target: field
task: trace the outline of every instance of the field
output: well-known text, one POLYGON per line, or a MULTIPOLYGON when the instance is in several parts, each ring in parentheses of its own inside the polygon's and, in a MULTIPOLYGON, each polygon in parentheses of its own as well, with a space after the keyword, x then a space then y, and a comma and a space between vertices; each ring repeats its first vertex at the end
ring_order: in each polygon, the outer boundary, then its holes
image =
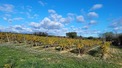
POLYGON ((116 52, 112 58, 110 58, 107 60, 100 59, 99 57, 95 57, 88 54, 85 54, 81 57, 76 56, 78 55, 67 53, 68 54, 64 53, 51 52, 47 50, 46 51, 44 50, 35 50, 35 48, 30 48, 26 46, 21 46, 10 44, 12 45, 8 44, 0 44, 0 68, 2 68, 7 65, 13 68, 121 68, 122 66, 122 51, 121 49, 113 48, 117 51, 116 52), (119 51, 121 52, 118 52, 119 51))
POLYGON ((1 35, 0 33, 1 38, 0 51, 0 68, 121 68, 122 66, 122 49, 116 47, 112 45, 110 45, 110 42, 107 42, 103 43, 99 40, 90 40, 74 39, 62 38, 46 37, 42 37, 30 35, 12 34, 8 34, 2 33, 1 35))
POLYGON ((122 68, 122 7, 121 9, 122 4, 122 0, 0 0, 0 68, 122 68))

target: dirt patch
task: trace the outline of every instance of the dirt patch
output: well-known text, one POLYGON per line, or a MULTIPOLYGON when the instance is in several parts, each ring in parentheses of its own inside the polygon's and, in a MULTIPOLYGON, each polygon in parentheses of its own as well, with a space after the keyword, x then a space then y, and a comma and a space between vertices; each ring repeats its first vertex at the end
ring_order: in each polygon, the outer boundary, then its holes
POLYGON ((67 53, 69 51, 67 51, 63 50, 65 51, 60 51, 60 53, 67 53))

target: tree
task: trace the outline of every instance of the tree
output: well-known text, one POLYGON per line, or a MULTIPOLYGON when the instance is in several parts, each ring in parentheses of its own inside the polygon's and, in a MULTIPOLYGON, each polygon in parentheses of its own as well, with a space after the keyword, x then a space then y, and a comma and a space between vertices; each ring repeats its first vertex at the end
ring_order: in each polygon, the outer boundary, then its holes
POLYGON ((32 34, 39 36, 48 36, 48 33, 44 32, 35 32, 32 34))
POLYGON ((77 33, 75 32, 70 32, 66 33, 66 36, 72 38, 76 38, 77 37, 77 33))
POLYGON ((113 40, 115 35, 114 34, 113 32, 107 32, 100 35, 104 40, 105 38, 105 41, 112 41, 113 40))
POLYGON ((90 36, 86 39, 94 39, 94 37, 90 36))

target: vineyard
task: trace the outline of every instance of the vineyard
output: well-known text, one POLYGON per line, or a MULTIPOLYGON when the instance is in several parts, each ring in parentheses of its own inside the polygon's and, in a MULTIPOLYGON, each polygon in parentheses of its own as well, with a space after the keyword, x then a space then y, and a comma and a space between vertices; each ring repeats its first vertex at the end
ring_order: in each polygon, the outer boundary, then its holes
MULTIPOLYGON (((53 61, 57 66, 58 64, 55 63, 58 63, 59 59, 60 61, 64 59, 65 59, 66 62, 74 62, 75 60, 74 67, 70 67, 68 66, 73 66, 68 63, 64 63, 68 65, 67 67, 63 67, 65 68, 69 67, 70 68, 74 68, 78 61, 77 60, 73 58, 77 57, 78 60, 81 60, 80 63, 83 64, 82 60, 83 61, 86 63, 84 64, 88 64, 88 63, 84 61, 84 55, 87 54, 91 55, 100 60, 92 60, 91 58, 85 57, 85 59, 91 63, 95 63, 95 65, 93 65, 91 64, 90 66, 88 65, 88 68, 91 67, 96 67, 97 65, 97 63, 100 63, 100 66, 97 67, 100 68, 101 65, 101 64, 102 63, 97 61, 100 61, 101 59, 103 65, 108 68, 108 67, 113 68, 115 68, 111 66, 115 64, 113 62, 109 64, 106 60, 110 60, 110 62, 114 60, 110 59, 114 56, 110 53, 112 52, 110 49, 112 45, 111 46, 111 42, 106 42, 99 39, 95 39, 93 40, 77 38, 75 39, 70 38, 56 37, 45 37, 39 36, 28 34, 23 34, 7 33, 1 32, 0 35, 0 48, 5 45, 5 47, 3 49, 3 53, 1 50, 0 53, 3 54, 5 52, 8 50, 9 50, 8 48, 12 49, 15 49, 15 50, 15 52, 19 52, 20 51, 16 51, 16 49, 19 50, 27 52, 29 49, 31 53, 35 52, 33 53, 37 55, 33 56, 25 53, 21 55, 17 54, 14 54, 13 52, 14 50, 12 50, 8 51, 9 52, 11 52, 12 51, 13 55, 10 54, 12 53, 8 53, 8 57, 9 55, 14 56, 14 57, 14 58, 19 57, 23 57, 22 55, 29 55, 29 56, 30 58, 34 57, 36 57, 35 62, 32 62, 32 64, 29 64, 31 66, 27 67, 27 68, 31 67, 34 68, 35 68, 35 66, 33 67, 33 64, 33 63, 39 65, 40 64, 43 62, 46 64, 47 63, 46 61, 48 60, 48 63, 52 65, 54 64, 51 64, 53 61), (44 58, 45 61, 39 61, 39 62, 37 61, 41 59, 39 57, 44 58), (58 61, 57 60, 55 59, 51 61, 49 60, 52 59, 55 57, 56 58, 58 57, 58 61), (30 49, 34 48, 34 50, 30 50, 30 49), (65 52, 66 52, 66 54, 62 53, 65 52), (69 61, 69 59, 71 60, 73 61, 69 61), (5 48, 6 51, 4 51, 5 48), (53 52, 54 50, 54 54, 53 52), (62 55, 62 59, 61 57, 62 55), (53 53, 53 56, 52 55, 53 53), (44 57, 41 57, 42 56, 44 57), (36 62, 38 63, 35 63, 36 62)), ((15 63, 17 64, 14 60, 13 62, 13 58, 10 60, 11 58, 9 57, 9 59, 6 63, 0 62, 1 64, 0 66, 7 68, 11 68, 12 66, 16 67, 15 63)), ((62 66, 58 68, 62 68, 64 62, 60 62, 61 64, 62 66)), ((77 68, 79 68, 83 66, 77 65, 77 68)), ((28 60, 27 63, 24 63, 28 65, 28 63, 31 63, 28 60)), ((119 68, 118 65, 115 65, 115 67, 119 68)), ((22 67, 26 68, 24 66, 19 66, 22 67)), ((29 58, 26 58, 26 59, 30 59, 29 58)), ((7 53, 5 54, 6 56, 7 54, 7 53)), ((120 56, 121 59, 121 54, 120 56)), ((21 61, 16 61, 19 62, 21 61)), ((20 65, 21 65, 21 63, 19 64, 20 65)), ((45 64, 41 65, 42 66, 45 64)), ((118 53, 120 54, 122 53, 118 53)), ((3 58, 2 60, 4 60, 3 58)), ((23 62, 25 62, 24 60, 23 62)), ((44 65, 46 66, 48 65, 44 65)), ((17 68, 19 68, 18 66, 17 68)), ((48 66, 47 68, 49 68, 48 66)), ((54 67, 55 68, 56 66, 54 67)))
POLYGON ((43 37, 32 35, 22 34, 6 33, 0 33, 0 43, 8 42, 11 43, 16 43, 14 44, 19 43, 25 43, 27 45, 31 45, 33 47, 40 46, 46 49, 46 48, 55 47, 55 49, 60 50, 58 51, 62 51, 66 50, 69 51, 74 49, 75 50, 77 51, 79 55, 81 55, 87 52, 92 48, 96 46, 99 46, 101 50, 102 57, 109 52, 108 51, 108 50, 110 46, 110 42, 104 42, 100 40, 89 40, 75 39, 69 38, 53 37, 43 37))

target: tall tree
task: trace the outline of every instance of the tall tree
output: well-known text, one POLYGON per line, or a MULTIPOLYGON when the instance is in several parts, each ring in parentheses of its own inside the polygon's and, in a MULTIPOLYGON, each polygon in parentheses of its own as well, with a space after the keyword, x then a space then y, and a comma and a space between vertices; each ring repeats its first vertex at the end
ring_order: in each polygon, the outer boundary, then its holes
POLYGON ((70 32, 65 34, 67 35, 65 36, 72 38, 76 38, 77 37, 77 33, 75 32, 70 32))

